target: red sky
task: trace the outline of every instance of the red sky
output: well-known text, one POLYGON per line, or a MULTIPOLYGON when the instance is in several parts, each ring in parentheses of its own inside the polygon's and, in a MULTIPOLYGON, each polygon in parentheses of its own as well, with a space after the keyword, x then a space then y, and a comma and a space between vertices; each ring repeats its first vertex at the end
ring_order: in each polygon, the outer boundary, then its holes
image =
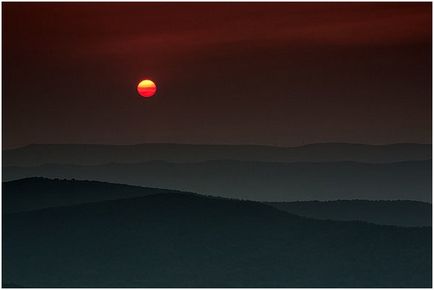
POLYGON ((288 146, 319 142, 393 143, 400 142, 431 142, 431 3, 175 3, 3 3, 3 142, 5 147, 21 146, 32 143, 91 143, 126 144, 147 142, 261 144, 288 146), (146 103, 137 94, 135 85, 143 78, 153 79, 158 85, 158 95, 146 103))

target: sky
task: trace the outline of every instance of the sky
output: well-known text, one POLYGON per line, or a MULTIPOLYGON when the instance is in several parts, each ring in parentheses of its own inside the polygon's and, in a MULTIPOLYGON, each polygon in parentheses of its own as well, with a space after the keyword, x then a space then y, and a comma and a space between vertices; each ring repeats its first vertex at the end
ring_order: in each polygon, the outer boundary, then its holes
POLYGON ((129 144, 148 143, 254 144, 292 146, 323 142, 341 142, 375 144, 406 143, 431 143, 432 45, 431 34, 431 2, 419 3, 3 3, 2 101, 3 149, 43 143, 129 144), (152 79, 159 89, 154 97, 146 99, 137 94, 136 87, 141 79, 152 79))

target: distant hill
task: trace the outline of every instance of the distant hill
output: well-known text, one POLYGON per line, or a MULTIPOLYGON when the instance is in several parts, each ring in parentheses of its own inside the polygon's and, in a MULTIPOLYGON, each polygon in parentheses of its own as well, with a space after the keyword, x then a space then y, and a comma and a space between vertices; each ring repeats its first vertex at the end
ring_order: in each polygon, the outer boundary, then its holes
POLYGON ((267 204, 290 213, 306 217, 318 219, 350 221, 363 221, 387 225, 410 226, 431 226, 432 220, 432 205, 428 203, 407 200, 387 201, 348 200, 340 200, 338 201, 328 201, 324 202, 316 201, 290 202, 272 202, 267 204))
MULTIPOLYGON (((5 284, 25 285, 29 287, 278 287, 431 287, 431 227, 405 228, 389 226, 380 226, 367 223, 322 221, 299 217, 258 202, 231 200, 177 192, 163 192, 140 197, 136 197, 7 214, 3 215, 3 273, 2 278, 5 284)), ((73 182, 59 180, 58 190, 69 192, 73 182)))
POLYGON ((377 164, 349 162, 304 163, 286 163, 231 161, 213 161, 194 163, 172 163, 157 161, 135 164, 112 164, 93 166, 59 165, 54 164, 35 167, 3 167, 3 182, 27 177, 39 176, 53 178, 73 178, 85 180, 94 180, 151 187, 164 188, 196 192, 211 195, 262 201, 289 201, 355 199, 382 200, 414 200, 431 202, 431 160, 377 164))
POLYGON ((98 145, 52 144, 30 145, 25 147, 3 151, 3 166, 34 166, 48 163, 86 165, 93 165, 111 163, 136 163, 157 160, 172 162, 197 162, 213 160, 231 160, 277 162, 328 162, 349 161, 378 163, 417 160, 427 160, 432 158, 431 151, 431 144, 407 144, 373 145, 334 143, 323 143, 294 147, 281 147, 246 145, 203 145, 181 144, 154 144, 127 145, 98 145))

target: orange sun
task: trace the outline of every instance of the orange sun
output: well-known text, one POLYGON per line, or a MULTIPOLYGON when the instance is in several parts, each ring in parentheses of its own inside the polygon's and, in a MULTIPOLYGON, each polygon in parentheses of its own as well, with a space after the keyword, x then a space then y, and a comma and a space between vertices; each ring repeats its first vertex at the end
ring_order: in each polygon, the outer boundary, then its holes
POLYGON ((152 81, 148 79, 144 79, 146 80, 143 80, 138 84, 137 89, 138 92, 142 97, 149 98, 155 95, 155 94, 157 90, 156 84, 152 81))

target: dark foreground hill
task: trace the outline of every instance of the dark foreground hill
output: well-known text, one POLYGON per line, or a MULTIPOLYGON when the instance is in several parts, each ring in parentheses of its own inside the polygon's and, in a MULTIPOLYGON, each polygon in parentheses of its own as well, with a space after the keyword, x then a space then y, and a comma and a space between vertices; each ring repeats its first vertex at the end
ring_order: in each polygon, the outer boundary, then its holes
POLYGON ((133 198, 105 201, 3 215, 3 283, 11 285, 21 285, 25 287, 431 287, 431 228, 404 228, 389 226, 380 226, 366 223, 321 221, 299 217, 257 202, 230 200, 177 192, 168 192, 133 198))
POLYGON ((135 164, 112 164, 93 166, 59 165, 47 165, 35 167, 9 167, 3 168, 3 181, 35 176, 42 176, 52 178, 71 178, 119 183, 196 192, 204 194, 263 201, 335 200, 339 199, 398 200, 415 200, 431 202, 431 160, 421 161, 374 164, 350 162, 304 163, 286 163, 231 161, 213 161, 194 163, 171 163, 158 161, 135 164))
POLYGON ((161 160, 171 162, 198 162, 212 160, 231 160, 277 162, 327 162, 350 161, 380 163, 431 159, 431 144, 407 144, 373 145, 337 143, 321 143, 295 147, 281 147, 246 145, 204 145, 182 144, 163 144, 113 145, 58 144, 52 144, 30 145, 25 147, 3 151, 3 166, 34 166, 48 163, 86 165, 92 165, 110 163, 135 163, 156 160, 161 160))
MULTIPOLYGON (((52 179, 33 177, 3 183, 3 213, 20 212, 62 206, 75 205, 85 203, 147 196, 151 194, 166 193, 175 193, 176 191, 164 189, 150 188, 94 181, 80 180, 52 179)), ((406 200, 384 201, 354 200, 321 201, 282 202, 263 202, 266 204, 287 212, 301 216, 318 219, 353 221, 362 221, 385 225, 410 226, 431 226, 431 213, 432 207, 430 203, 406 200)))
POLYGON ((35 178, 27 178, 3 183, 2 201, 4 213, 18 212, 53 207, 91 202, 128 198, 160 193, 167 192, 167 190, 161 189, 151 188, 93 181, 52 179, 33 177, 35 178))
POLYGON ((336 201, 327 201, 323 202, 317 201, 287 202, 271 202, 266 204, 293 214, 318 219, 350 221, 362 221, 386 225, 409 226, 431 226, 432 220, 432 205, 428 203, 406 200, 386 201, 351 200, 340 200, 336 201))

